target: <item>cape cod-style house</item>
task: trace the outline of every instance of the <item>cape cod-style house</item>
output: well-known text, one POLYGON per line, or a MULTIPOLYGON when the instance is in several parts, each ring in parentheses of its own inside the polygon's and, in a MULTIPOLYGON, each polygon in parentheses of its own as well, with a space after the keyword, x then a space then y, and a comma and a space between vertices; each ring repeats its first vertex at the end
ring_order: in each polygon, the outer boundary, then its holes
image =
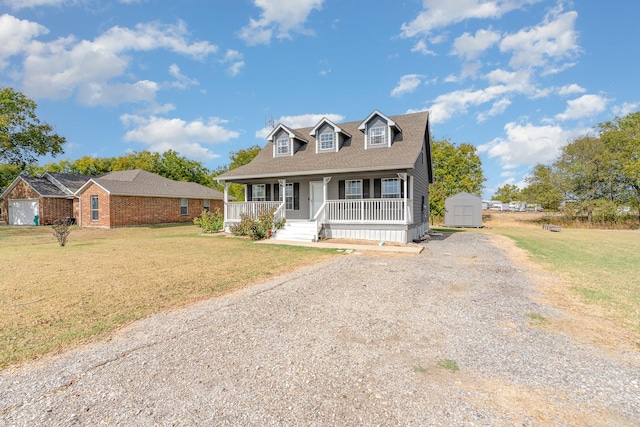
POLYGON ((428 111, 388 117, 376 110, 363 120, 337 124, 324 117, 314 127, 294 129, 279 123, 268 136, 266 147, 248 164, 227 172, 216 178, 225 185, 224 199, 226 227, 238 222, 242 213, 253 214, 264 209, 276 209, 276 219, 286 218, 285 228, 276 232, 275 239, 316 241, 320 238, 339 238, 362 239, 395 242, 409 242, 428 232, 429 185, 433 180, 428 111), (227 188, 232 182, 245 185, 245 202, 229 202, 227 188))

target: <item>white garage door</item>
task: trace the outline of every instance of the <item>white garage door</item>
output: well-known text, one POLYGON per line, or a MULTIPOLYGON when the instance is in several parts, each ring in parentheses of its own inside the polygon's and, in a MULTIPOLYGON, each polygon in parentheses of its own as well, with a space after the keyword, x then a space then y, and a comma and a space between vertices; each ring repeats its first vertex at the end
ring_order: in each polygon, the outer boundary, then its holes
POLYGON ((39 208, 38 199, 28 199, 24 200, 9 200, 8 204, 9 208, 8 216, 10 225, 34 225, 34 219, 36 215, 39 215, 39 208))

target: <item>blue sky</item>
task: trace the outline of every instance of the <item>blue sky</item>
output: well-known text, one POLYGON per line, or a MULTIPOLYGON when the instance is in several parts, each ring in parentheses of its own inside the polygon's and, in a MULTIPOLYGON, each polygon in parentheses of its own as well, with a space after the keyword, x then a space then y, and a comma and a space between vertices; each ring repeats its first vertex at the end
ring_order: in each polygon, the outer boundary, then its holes
POLYGON ((62 158, 74 159, 84 156, 117 156, 132 151, 172 149, 211 168, 228 163, 229 152, 264 143, 269 119, 292 126, 314 126, 323 115, 335 122, 361 120, 376 109, 387 115, 429 109, 433 138, 476 145, 486 177, 485 199, 504 183, 520 184, 534 164, 550 162, 569 140, 593 132, 596 124, 640 110, 639 59, 638 53, 640 2, 613 0, 608 2, 541 0, 428 0, 386 1, 291 0, 185 1, 122 0, 114 3, 97 0, 0 0, 0 84, 23 92, 38 103, 37 115, 68 139, 62 158))

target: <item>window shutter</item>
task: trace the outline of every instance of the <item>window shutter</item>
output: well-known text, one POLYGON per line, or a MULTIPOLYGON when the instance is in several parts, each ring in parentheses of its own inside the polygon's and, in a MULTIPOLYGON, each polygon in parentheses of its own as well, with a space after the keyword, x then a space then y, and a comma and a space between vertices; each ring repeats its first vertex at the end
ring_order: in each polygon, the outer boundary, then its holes
POLYGON ((274 195, 273 200, 276 201, 280 201, 281 199, 279 193, 280 187, 279 183, 275 183, 273 186, 273 190, 274 195))
POLYGON ((247 201, 252 201, 252 185, 248 184, 247 187, 247 201))
POLYGON ((299 204, 299 183, 295 183, 293 184, 294 202, 294 210, 298 210, 300 209, 299 204))
POLYGON ((370 190, 369 192, 370 186, 370 180, 368 179, 363 179, 363 198, 365 199, 369 199, 370 197, 370 190))
POLYGON ((344 180, 340 180, 339 183, 339 199, 345 199, 345 182, 344 180))
POLYGON ((270 199, 271 193, 271 184, 266 184, 265 187, 265 201, 271 201, 271 197, 270 199))
POLYGON ((374 198, 381 198, 381 179, 374 179, 374 198))

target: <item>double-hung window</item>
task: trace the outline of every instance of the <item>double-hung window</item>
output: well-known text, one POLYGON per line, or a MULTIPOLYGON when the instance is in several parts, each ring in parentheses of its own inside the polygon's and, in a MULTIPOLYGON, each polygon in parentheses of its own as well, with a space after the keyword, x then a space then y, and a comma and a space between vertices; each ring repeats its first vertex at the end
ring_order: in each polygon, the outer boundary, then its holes
POLYGON ((181 198, 180 203, 180 214, 183 215, 187 215, 188 213, 188 199, 184 198, 181 198))
POLYGON ((362 199, 363 195, 362 190, 362 180, 345 180, 345 199, 362 199))
POLYGON ((210 199, 204 199, 203 204, 203 210, 207 212, 210 212, 210 199))
POLYGON ((293 210, 294 208, 294 184, 292 183, 287 183, 285 189, 285 209, 288 210, 293 210))
POLYGON ((255 201, 265 201, 266 199, 266 193, 265 184, 254 184, 252 187, 252 200, 255 201))
POLYGON ((98 221, 99 219, 99 199, 97 195, 92 195, 91 198, 91 220, 94 221, 98 221))
POLYGON ((334 133, 324 133, 320 135, 320 150, 323 151, 333 150, 334 148, 334 133))
POLYGON ((385 129, 382 125, 377 127, 369 128, 369 139, 368 144, 371 146, 383 145, 386 143, 385 138, 385 129))
POLYGON ((278 138, 276 142, 276 155, 285 155, 289 154, 289 138, 278 138))
POLYGON ((388 178, 386 179, 382 179, 381 184, 381 198, 401 198, 401 183, 399 178, 388 178))

